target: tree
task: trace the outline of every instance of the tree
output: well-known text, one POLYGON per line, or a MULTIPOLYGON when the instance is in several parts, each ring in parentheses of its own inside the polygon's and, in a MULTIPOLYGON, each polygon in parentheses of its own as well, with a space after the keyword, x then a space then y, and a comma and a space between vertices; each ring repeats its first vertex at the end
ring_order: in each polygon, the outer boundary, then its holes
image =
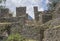
MULTIPOLYGON (((6 1, 7 0, 1 0, 0 0, 0 4, 1 3, 4 1, 4 5, 6 1)), ((0 8, 4 8, 3 7, 5 8, 5 6, 0 5, 0 8)))
POLYGON ((6 41, 26 41, 26 39, 22 36, 20 34, 16 33, 17 34, 10 34, 6 41))
POLYGON ((5 4, 6 0, 2 0, 0 0, 0 3, 2 3, 2 1, 4 1, 5 4))
POLYGON ((2 1, 3 0, 0 0, 0 4, 2 1))
POLYGON ((50 10, 54 10, 56 5, 60 0, 49 0, 50 3, 48 5, 48 9, 50 10))

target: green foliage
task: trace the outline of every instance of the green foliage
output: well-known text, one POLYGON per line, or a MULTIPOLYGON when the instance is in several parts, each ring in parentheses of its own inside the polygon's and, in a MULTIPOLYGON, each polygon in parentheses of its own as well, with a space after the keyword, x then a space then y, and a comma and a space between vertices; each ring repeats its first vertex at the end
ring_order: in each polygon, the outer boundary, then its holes
POLYGON ((0 3, 2 3, 2 1, 6 2, 6 0, 0 0, 0 3))
POLYGON ((30 39, 26 39, 26 41, 37 41, 39 40, 30 39))
MULTIPOLYGON (((0 4, 1 3, 4 1, 4 5, 6 1, 7 0, 1 0, 0 0, 0 4)), ((0 5, 0 9, 4 7, 6 6, 4 6, 0 5)))
POLYGON ((54 1, 56 3, 60 1, 60 0, 48 0, 53 3, 54 1))
POLYGON ((24 39, 20 34, 16 33, 17 34, 12 34, 8 37, 7 41, 25 41, 25 37, 24 39))
POLYGON ((51 10, 55 9, 56 4, 60 1, 60 0, 48 0, 52 3, 49 3, 48 6, 49 10, 51 10))
POLYGON ((0 0, 0 4, 2 1, 3 0, 0 0))

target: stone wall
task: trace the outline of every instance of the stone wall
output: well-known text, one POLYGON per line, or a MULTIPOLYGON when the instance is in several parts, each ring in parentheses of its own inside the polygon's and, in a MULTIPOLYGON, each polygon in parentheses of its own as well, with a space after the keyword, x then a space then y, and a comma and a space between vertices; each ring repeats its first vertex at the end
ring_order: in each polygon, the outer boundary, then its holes
MULTIPOLYGON (((47 28, 45 28, 46 25, 44 27, 36 26, 36 25, 23 25, 23 24, 21 24, 21 22, 18 22, 18 23, 10 23, 9 26, 7 25, 4 26, 3 24, 2 25, 0 24, 0 27, 1 27, 3 28, 5 27, 10 29, 10 34, 15 33, 17 32, 20 33, 24 37, 28 39, 34 39, 34 40, 38 40, 38 41, 58 41, 59 40, 60 41, 59 38, 60 38, 59 34, 60 35, 59 31, 60 31, 60 26, 58 28, 55 28, 53 27, 53 28, 47 29, 47 28), (10 27, 10 28, 9 27, 10 27), (47 29, 47 30, 46 30, 47 29)), ((56 22, 54 24, 55 24, 56 22)), ((58 22, 58 21, 57 21, 58 22)), ((58 23, 57 23, 58 24, 58 23)))
POLYGON ((21 31, 21 35, 22 35, 27 38, 31 39, 38 40, 40 41, 41 39, 40 35, 41 37, 40 32, 40 28, 39 27, 31 26, 24 26, 26 27, 22 27, 21 31))
POLYGON ((50 14, 43 14, 42 17, 42 22, 45 23, 51 20, 52 20, 52 15, 50 14))
MULTIPOLYGON (((2 31, 3 30, 4 33, 6 30, 10 32, 10 34, 15 33, 19 33, 24 37, 27 39, 32 39, 40 41, 42 40, 42 36, 40 35, 43 35, 39 33, 41 32, 39 27, 32 26, 22 25, 19 23, 12 23, 8 24, 0 24, 1 29, 3 27, 2 31), (4 31, 4 29, 5 29, 5 30, 4 31)), ((0 35, 2 35, 1 33, 0 35)), ((0 31, 1 31, 1 30, 0 29, 0 31)), ((8 33, 7 32, 7 34, 8 34, 8 33)))
POLYGON ((47 21, 52 20, 53 15, 52 14, 51 15, 52 11, 46 11, 48 10, 44 11, 38 11, 38 7, 35 6, 34 8, 35 20, 40 22, 41 24, 44 23, 49 22, 47 21))
POLYGON ((21 22, 21 24, 24 24, 25 19, 24 21, 25 17, 2 17, 4 18, 0 18, 0 22, 2 23, 3 22, 21 22))

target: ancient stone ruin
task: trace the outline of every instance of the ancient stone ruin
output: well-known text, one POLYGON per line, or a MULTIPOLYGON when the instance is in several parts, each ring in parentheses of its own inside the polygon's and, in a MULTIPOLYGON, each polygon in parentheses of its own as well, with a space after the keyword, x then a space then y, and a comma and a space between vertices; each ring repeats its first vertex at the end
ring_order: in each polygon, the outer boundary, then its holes
MULTIPOLYGON (((38 11, 38 7, 37 6, 33 7, 34 8, 35 20, 30 20, 28 19, 28 14, 26 13, 26 7, 16 7, 16 17, 13 17, 12 14, 9 14, 9 9, 6 8, 3 8, 3 9, 2 8, 0 13, 0 38, 1 38, 1 36, 8 37, 10 34, 14 33, 15 34, 16 32, 20 34, 24 37, 28 39, 33 39, 38 41, 60 41, 59 38, 60 38, 60 35, 59 35, 60 33, 59 33, 59 30, 60 28, 54 28, 54 26, 58 26, 58 24, 60 24, 60 22, 57 21, 60 21, 60 19, 54 19, 59 17, 57 17, 59 14, 55 15, 60 10, 57 9, 57 10, 54 11, 48 11, 46 10, 46 11, 38 11), (53 16, 56 16, 56 17, 53 17, 53 16), (51 21, 52 19, 53 21, 51 21), (55 14, 52 13, 55 13, 55 14), (57 10, 58 10, 58 11, 57 10), (56 12, 55 12, 56 11, 56 12), (53 28, 52 28, 53 27, 53 28)), ((60 8, 60 7, 59 7, 60 8)), ((59 12, 60 13, 60 12, 59 12)))

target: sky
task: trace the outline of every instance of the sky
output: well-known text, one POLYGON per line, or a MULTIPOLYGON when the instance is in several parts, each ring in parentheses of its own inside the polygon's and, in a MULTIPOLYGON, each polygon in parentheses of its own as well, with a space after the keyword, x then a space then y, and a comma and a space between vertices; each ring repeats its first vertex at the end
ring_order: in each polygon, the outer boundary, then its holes
MULTIPOLYGON (((16 7, 22 7, 26 6, 27 7, 27 11, 25 12, 28 13, 34 20, 34 14, 33 10, 34 12, 33 8, 34 6, 38 6, 38 11, 42 11, 47 10, 47 6, 48 0, 7 0, 5 4, 7 8, 9 8, 13 13, 14 11, 14 17, 16 14, 16 7)), ((4 5, 3 2, 2 5, 4 5)))

